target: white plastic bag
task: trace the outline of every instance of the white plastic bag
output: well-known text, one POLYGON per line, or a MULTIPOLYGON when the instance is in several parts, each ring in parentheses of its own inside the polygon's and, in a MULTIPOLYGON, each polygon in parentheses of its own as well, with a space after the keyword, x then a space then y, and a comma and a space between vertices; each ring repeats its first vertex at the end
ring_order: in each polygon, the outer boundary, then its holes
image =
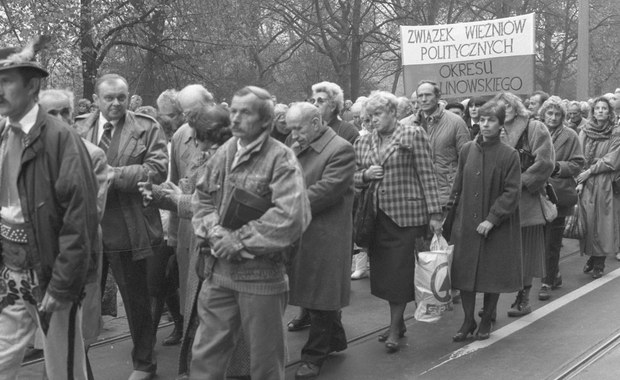
POLYGON ((416 320, 424 322, 437 322, 445 312, 452 309, 450 270, 452 262, 453 245, 448 245, 447 241, 440 235, 434 235, 431 242, 430 251, 419 252, 417 262, 414 281, 417 306, 414 316, 416 320))

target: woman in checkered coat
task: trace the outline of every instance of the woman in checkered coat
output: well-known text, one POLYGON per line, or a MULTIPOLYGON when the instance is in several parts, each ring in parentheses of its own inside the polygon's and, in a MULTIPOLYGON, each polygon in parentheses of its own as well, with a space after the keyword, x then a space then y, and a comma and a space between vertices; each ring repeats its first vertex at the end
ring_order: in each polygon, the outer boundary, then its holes
POLYGON ((379 336, 379 341, 385 342, 388 352, 398 351, 398 338, 403 336, 406 330, 403 318, 405 308, 407 303, 414 300, 414 286, 413 282, 415 261, 414 252, 415 239, 427 233, 429 225, 434 232, 440 233, 442 216, 435 170, 432 162, 429 141, 426 132, 420 127, 402 125, 396 118, 397 98, 388 92, 376 92, 371 95, 366 105, 366 110, 371 119, 373 131, 359 138, 354 145, 356 153, 357 168, 354 179, 356 187, 363 188, 367 187, 373 182, 377 182, 376 195, 374 200, 377 211, 375 235, 369 248, 370 264, 372 269, 371 284, 371 294, 388 301, 390 308, 390 328, 379 336))

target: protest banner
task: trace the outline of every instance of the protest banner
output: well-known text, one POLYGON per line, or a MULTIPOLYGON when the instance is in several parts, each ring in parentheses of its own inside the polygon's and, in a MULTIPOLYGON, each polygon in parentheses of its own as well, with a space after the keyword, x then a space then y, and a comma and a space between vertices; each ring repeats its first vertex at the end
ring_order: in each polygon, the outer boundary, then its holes
POLYGON ((535 26, 535 13, 500 19, 444 25, 422 26, 401 26, 402 59, 405 93, 409 95, 415 91, 420 80, 433 80, 439 84, 443 98, 465 98, 476 96, 494 95, 500 92, 508 91, 517 94, 531 94, 534 90, 535 26))

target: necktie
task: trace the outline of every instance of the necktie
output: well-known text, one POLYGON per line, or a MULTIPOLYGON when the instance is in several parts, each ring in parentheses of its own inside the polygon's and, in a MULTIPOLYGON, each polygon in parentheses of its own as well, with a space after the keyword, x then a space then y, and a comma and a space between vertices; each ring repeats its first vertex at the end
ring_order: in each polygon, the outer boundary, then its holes
POLYGON ((106 154, 110 146, 112 135, 113 126, 110 122, 106 122, 103 127, 104 131, 100 141, 98 145, 106 154))

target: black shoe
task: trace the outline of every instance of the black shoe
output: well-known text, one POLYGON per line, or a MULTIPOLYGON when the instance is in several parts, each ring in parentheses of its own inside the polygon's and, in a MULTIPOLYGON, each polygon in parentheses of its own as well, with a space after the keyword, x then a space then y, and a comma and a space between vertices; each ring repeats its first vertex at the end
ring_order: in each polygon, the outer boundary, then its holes
POLYGON ((313 363, 307 362, 302 362, 298 368, 295 374, 295 379, 311 379, 315 378, 319 375, 320 371, 320 366, 313 363))
POLYGON ((555 289, 559 288, 562 286, 563 282, 561 274, 558 274, 554 281, 551 288, 552 290, 555 289))
POLYGON ((604 269, 602 268, 594 268, 592 274, 592 278, 597 279, 602 277, 604 273, 604 269))
POLYGON ((587 261, 583 268, 583 273, 587 273, 591 272, 594 268, 594 263, 592 257, 590 257, 587 261))
POLYGON ((162 343, 163 346, 171 346, 180 344, 182 340, 183 336, 183 321, 179 321, 175 323, 175 326, 173 330, 170 335, 163 340, 162 343))
POLYGON ((398 351, 399 351, 400 347, 398 342, 385 341, 385 345, 387 352, 388 353, 394 353, 398 351))
MULTIPOLYGON (((389 335, 389 327, 387 330, 378 336, 378 341, 380 342, 386 342, 389 335)), ((406 326, 402 326, 399 332, 399 338, 403 338, 407 330, 406 326)))
POLYGON ((464 324, 461 328, 452 338, 454 342, 461 342, 467 339, 468 335, 471 334, 473 335, 477 327, 477 325, 475 321, 467 328, 464 324))
POLYGON ((288 331, 298 331, 310 327, 311 323, 310 316, 310 314, 306 312, 300 316, 296 317, 290 321, 287 325, 288 331))

